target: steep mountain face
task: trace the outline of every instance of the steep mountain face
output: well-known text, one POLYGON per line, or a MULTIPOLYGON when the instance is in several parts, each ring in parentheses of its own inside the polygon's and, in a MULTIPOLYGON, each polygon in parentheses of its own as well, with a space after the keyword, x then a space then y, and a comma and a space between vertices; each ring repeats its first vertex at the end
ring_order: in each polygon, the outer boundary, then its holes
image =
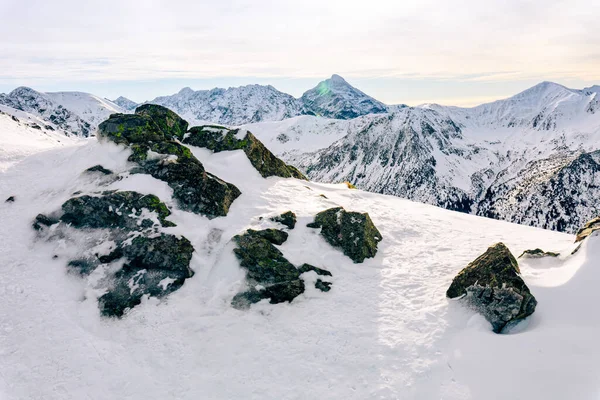
POLYGON ((238 125, 266 120, 281 120, 301 114, 301 106, 294 97, 277 90, 273 86, 249 85, 241 87, 224 89, 219 88, 195 91, 186 87, 175 95, 159 97, 149 102, 167 107, 178 113, 192 124, 199 124, 209 122, 230 125, 238 125))
POLYGON ((349 119, 368 114, 384 113, 388 111, 388 107, 384 104, 376 100, 350 85, 341 76, 333 74, 331 78, 321 82, 314 88, 304 93, 300 99, 304 109, 303 113, 337 119, 349 119))
POLYGON ((86 137, 94 134, 98 124, 107 118, 110 114, 124 111, 117 105, 105 99, 87 93, 77 92, 66 92, 44 93, 25 87, 19 87, 7 94, 0 94, 0 104, 35 115, 45 121, 51 127, 62 130, 69 134, 86 137))
POLYGON ((139 104, 123 96, 121 96, 116 99, 112 101, 114 103, 121 107, 124 110, 129 111, 133 111, 139 104))
MULTIPOLYGON (((158 97, 148 103, 166 106, 181 115, 192 124, 215 123, 234 126, 265 121, 279 121, 302 115, 312 115, 337 119, 349 119, 368 114, 385 112, 404 106, 387 106, 350 85, 340 75, 334 75, 330 78, 321 82, 314 88, 307 91, 298 99, 279 91, 271 86, 253 85, 224 89, 219 88, 195 91, 187 87, 174 95, 158 97)), ((120 98, 114 101, 127 109, 133 105, 120 98)))
POLYGON ((310 178, 325 182, 349 181, 360 188, 374 192, 395 195, 451 209, 534 226, 570 232, 600 212, 600 208, 592 199, 597 198, 599 181, 597 152, 600 148, 600 113, 597 87, 575 90, 551 83, 544 82, 511 98, 472 108, 463 108, 428 105, 420 107, 401 107, 388 114, 362 116, 351 121, 330 120, 323 134, 317 134, 315 128, 319 123, 299 119, 295 124, 275 123, 252 124, 248 127, 278 154, 307 173, 310 178), (320 149, 310 148, 316 142, 320 149))

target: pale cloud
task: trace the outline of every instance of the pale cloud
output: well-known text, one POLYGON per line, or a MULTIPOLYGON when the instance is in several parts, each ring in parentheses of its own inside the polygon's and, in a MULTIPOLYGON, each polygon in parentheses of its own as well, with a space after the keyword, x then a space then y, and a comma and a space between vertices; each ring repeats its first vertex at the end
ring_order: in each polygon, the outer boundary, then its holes
POLYGON ((484 2, 477 0, 373 0, 367 1, 315 0, 291 1, 253 0, 207 1, 159 0, 45 1, 0 0, 0 82, 5 84, 22 82, 43 83, 53 80, 88 81, 123 81, 157 79, 197 79, 231 77, 322 78, 334 72, 352 78, 445 79, 472 82, 484 81, 545 80, 573 79, 587 81, 600 81, 600 67, 598 60, 600 37, 597 33, 597 17, 600 13, 600 2, 585 0, 559 1, 492 0, 484 2))

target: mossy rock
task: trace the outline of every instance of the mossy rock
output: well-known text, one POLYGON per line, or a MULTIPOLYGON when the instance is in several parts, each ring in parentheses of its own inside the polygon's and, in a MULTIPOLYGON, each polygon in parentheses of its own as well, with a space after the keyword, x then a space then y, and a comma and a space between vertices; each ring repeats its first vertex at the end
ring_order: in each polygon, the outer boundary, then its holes
POLYGON ((175 137, 180 140, 183 139, 188 127, 188 123, 173 111, 163 106, 152 104, 144 104, 136 108, 135 114, 149 117, 154 120, 154 121, 163 132, 167 138, 175 137))
POLYGON ((127 145, 134 144, 148 144, 152 142, 159 142, 165 140, 164 134, 158 125, 149 116, 133 114, 112 114, 109 118, 101 123, 98 127, 98 136, 112 141, 118 144, 123 144, 127 145))
POLYGON ((241 266, 247 270, 247 278, 262 285, 266 285, 298 279, 300 274, 297 268, 284 257, 280 250, 275 247, 270 240, 264 236, 271 236, 263 231, 250 230, 243 234, 234 236, 234 240, 238 247, 233 251, 240 262, 241 266))
POLYGON ((290 229, 294 229, 295 225, 297 221, 296 215, 292 211, 288 211, 278 216, 276 216, 271 218, 272 221, 280 223, 286 226, 290 229))
POLYGON ((594 232, 600 230, 600 217, 596 217, 598 218, 593 219, 587 223, 581 228, 578 231, 576 235, 576 239, 575 243, 580 242, 589 236, 594 232))
POLYGON ((457 274, 446 293, 447 297, 454 298, 465 296, 465 301, 485 317, 492 325, 494 332, 499 333, 509 324, 513 324, 535 312, 537 301, 521 278, 518 263, 507 247, 502 243, 497 243, 457 274))
POLYGON ((220 179, 205 171, 201 163, 194 159, 183 159, 168 161, 148 161, 142 164, 141 172, 149 174, 155 178, 166 182, 173 190, 173 195, 180 208, 212 218, 226 216, 232 203, 242 194, 237 187, 220 179))
POLYGON ((537 249, 530 250, 526 250, 518 257, 521 258, 534 258, 553 257, 557 257, 561 254, 560 253, 550 252, 546 252, 541 249, 537 248, 537 249))
POLYGON ((349 212, 340 207, 326 210, 317 214, 313 222, 307 225, 309 228, 321 228, 321 233, 328 243, 335 247, 340 247, 345 255, 352 259, 356 263, 362 263, 365 258, 371 258, 376 255, 378 243, 382 240, 382 236, 373 223, 367 213, 349 212))
POLYGON ((160 298, 180 288, 186 279, 192 277, 194 273, 189 266, 194 248, 186 238, 178 238, 174 235, 162 234, 155 237, 138 236, 133 239, 130 245, 124 245, 115 250, 119 258, 124 257, 128 262, 115 274, 112 286, 108 292, 99 298, 99 306, 102 315, 112 317, 122 317, 127 310, 141 303, 143 296, 148 296, 160 298))
POLYGON ((143 208, 155 213, 162 227, 175 226, 172 222, 165 220, 171 214, 165 204, 161 202, 159 198, 153 195, 146 195, 131 191, 123 191, 121 192, 103 192, 101 196, 90 196, 86 195, 69 199, 62 206, 63 215, 59 219, 77 228, 115 228, 129 230, 139 230, 153 226, 154 222, 149 219, 141 219, 143 208))
POLYGON ((211 218, 227 215, 230 206, 241 193, 238 188, 206 172, 201 162, 195 158, 189 149, 172 138, 183 139, 188 124, 176 114, 165 107, 149 104, 138 107, 135 114, 114 114, 99 126, 99 135, 117 143, 130 146, 132 153, 128 160, 136 163, 140 166, 131 172, 150 174, 155 178, 165 182, 174 190, 174 197, 180 207, 185 210, 205 215, 211 218), (149 157, 150 152, 156 153, 160 156, 149 157))
POLYGON ((248 308, 251 304, 268 298, 272 304, 291 301, 305 291, 305 285, 300 277, 302 273, 312 270, 322 275, 332 275, 329 271, 313 267, 307 264, 297 268, 284 257, 280 250, 275 247, 272 243, 281 244, 287 239, 287 233, 273 229, 261 230, 263 231, 248 230, 244 234, 235 236, 234 240, 237 245, 234 253, 247 273, 246 277, 250 287, 248 291, 236 295, 232 301, 232 306, 241 309, 248 308))
POLYGON ((276 176, 286 178, 292 177, 305 180, 308 180, 299 170, 292 166, 286 164, 271 152, 251 133, 247 131, 238 129, 229 129, 224 127, 212 125, 193 127, 189 130, 189 135, 184 139, 184 143, 195 146, 209 149, 215 152, 239 150, 243 150, 251 163, 258 172, 264 177, 276 176))

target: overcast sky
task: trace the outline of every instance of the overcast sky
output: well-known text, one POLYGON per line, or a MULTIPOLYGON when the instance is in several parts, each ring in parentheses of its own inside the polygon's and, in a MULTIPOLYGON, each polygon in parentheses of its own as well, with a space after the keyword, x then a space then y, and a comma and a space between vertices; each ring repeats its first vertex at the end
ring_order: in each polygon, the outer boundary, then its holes
POLYGON ((0 93, 25 84, 40 90, 81 90, 112 98, 121 95, 140 101, 175 92, 187 85, 195 89, 235 86, 252 83, 270 84, 295 96, 336 72, 362 90, 383 102, 414 104, 433 101, 447 104, 472 105, 513 94, 543 80, 549 80, 578 88, 600 83, 599 0, 540 1, 510 0, 305 0, 299 1, 251 0, 190 1, 178 0, 78 0, 0 0, 0 93))

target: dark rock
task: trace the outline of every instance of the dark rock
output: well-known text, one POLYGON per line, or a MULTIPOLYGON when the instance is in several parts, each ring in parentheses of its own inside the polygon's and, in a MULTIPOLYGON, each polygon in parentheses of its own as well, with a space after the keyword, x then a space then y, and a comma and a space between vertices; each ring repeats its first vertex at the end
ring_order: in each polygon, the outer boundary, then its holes
POLYGON ((84 171, 89 173, 94 172, 99 172, 105 175, 109 175, 113 173, 111 170, 105 168, 101 165, 96 165, 94 166, 89 168, 84 171))
POLYGON ((288 281, 297 280, 300 274, 297 268, 284 257, 280 250, 275 247, 271 242, 263 236, 262 231, 250 231, 240 235, 235 235, 234 240, 239 247, 233 250, 236 256, 240 262, 241 266, 247 270, 247 278, 262 285, 266 285, 288 281))
POLYGON ((4 201, 8 203, 10 202, 14 202, 15 200, 15 196, 11 196, 9 197, 4 201))
POLYGON ((257 231, 250 229, 246 230, 248 235, 256 235, 261 237, 267 240, 272 244, 281 245, 287 240, 288 236, 286 232, 279 230, 270 228, 259 231, 257 231))
POLYGON ((321 279, 317 279, 316 284, 315 282, 315 287, 323 292, 328 292, 331 288, 332 283, 330 282, 322 281, 321 279))
MULTIPOLYGON (((143 209, 156 213, 159 221, 164 227, 175 226, 172 222, 165 220, 171 214, 166 205, 153 195, 145 195, 130 191, 121 192, 104 192, 101 196, 95 197, 86 195, 70 199, 62 205, 63 214, 60 220, 77 228, 113 228, 129 230, 140 230, 149 226, 140 219, 143 209)), ((148 220, 150 227, 154 222, 148 220)))
POLYGON ((512 324, 532 314, 535 310, 537 302, 520 276, 520 272, 517 261, 508 249, 503 243, 498 243, 490 248, 483 254, 466 267, 455 277, 446 294, 450 298, 455 298, 463 296, 467 304, 475 309, 485 317, 492 325, 494 332, 500 333, 508 324, 512 324))
POLYGON ((557 257, 561 254, 560 253, 550 252, 545 252, 539 248, 531 250, 526 250, 518 257, 521 258, 523 257, 528 258, 532 258, 553 257, 557 257))
POLYGON ((311 228, 322 228, 321 233, 328 243, 336 247, 340 247, 345 255, 349 257, 356 263, 362 263, 365 258, 371 258, 376 255, 378 243, 382 240, 382 236, 373 223, 367 213, 347 212, 341 207, 326 210, 317 214, 313 223, 306 225, 311 228))
POLYGON ((181 140, 187 131, 188 123, 177 115, 176 113, 165 107, 153 104, 145 104, 136 108, 135 114, 140 115, 147 116, 154 120, 154 121, 167 137, 175 137, 181 140))
POLYGON ((99 306, 103 316, 120 317, 129 309, 139 304, 144 295, 160 298, 180 288, 186 279, 192 277, 194 273, 189 266, 194 249, 188 239, 165 234, 153 237, 138 236, 132 240, 130 245, 123 245, 115 251, 129 261, 115 274, 113 287, 99 299, 99 306), (170 285, 160 284, 166 279, 170 280, 170 285))
POLYGON ((38 124, 34 123, 30 124, 29 126, 32 128, 37 130, 41 130, 42 129, 38 124))
POLYGON ((158 142, 166 140, 163 132, 153 119, 146 115, 132 114, 112 114, 109 119, 102 122, 98 127, 98 136, 102 138, 106 138, 118 144, 123 144, 127 145, 134 144, 148 144, 152 142, 158 142))
POLYGON ((136 110, 136 114, 114 114, 107 120, 100 124, 98 134, 117 143, 129 145, 132 151, 129 161, 138 163, 140 167, 135 169, 131 173, 145 173, 165 182, 173 189, 175 198, 182 209, 205 215, 211 218, 227 215, 230 206, 241 193, 238 188, 206 172, 200 161, 196 159, 188 148, 171 139, 176 138, 182 139, 188 124, 171 111, 161 106, 151 105, 142 105, 136 110), (148 159, 149 150, 162 156, 148 159))
POLYGON ((12 115, 11 117, 13 121, 18 122, 19 122, 19 120, 16 116, 12 115))
POLYGON ((298 269, 300 273, 300 274, 311 271, 315 271, 318 275, 325 276, 332 276, 331 272, 328 271, 305 263, 301 266, 298 269))
POLYGON ((46 125, 43 127, 47 130, 54 131, 55 129, 50 125, 46 125))
POLYGON ((158 179, 166 182, 173 190, 173 195, 182 209, 196 213, 205 215, 210 218, 226 216, 232 203, 241 193, 237 187, 220 179, 205 171, 201 163, 191 160, 181 162, 177 161, 155 161, 144 163, 143 171, 158 179))
POLYGON ((34 220, 33 227, 35 230, 39 231, 43 229, 43 227, 48 227, 59 222, 59 220, 42 214, 38 214, 34 220))
POLYGON ((583 240, 589 236, 595 231, 600 230, 600 217, 596 217, 598 218, 593 219, 585 224, 584 226, 577 231, 576 241, 574 242, 579 242, 583 240))
POLYGON ((276 176, 287 178, 292 177, 305 180, 308 180, 302 173, 295 168, 286 164, 267 149, 252 133, 238 129, 228 129, 224 127, 212 125, 206 125, 207 126, 192 127, 187 138, 183 142, 194 146, 207 148, 215 152, 239 150, 243 150, 253 166, 263 177, 276 176))
POLYGON ((286 226, 290 229, 294 229, 295 225, 297 221, 296 215, 291 211, 288 211, 278 216, 276 216, 271 218, 272 221, 280 223, 286 226))
POLYGON ((287 238, 286 232, 271 229, 261 231, 249 230, 243 234, 233 237, 238 247, 233 250, 241 265, 247 272, 247 279, 250 289, 245 292, 237 294, 232 301, 232 307, 243 309, 247 308, 253 303, 266 299, 270 299, 270 303, 274 304, 287 301, 291 301, 305 290, 304 282, 299 278, 302 273, 312 270, 323 275, 331 274, 327 271, 305 264, 298 269, 284 257, 280 250, 275 247, 273 243, 282 244, 287 238))
POLYGON ((74 260, 70 261, 67 265, 67 272, 83 277, 90 275, 100 264, 98 261, 94 262, 94 260, 83 259, 74 260))

